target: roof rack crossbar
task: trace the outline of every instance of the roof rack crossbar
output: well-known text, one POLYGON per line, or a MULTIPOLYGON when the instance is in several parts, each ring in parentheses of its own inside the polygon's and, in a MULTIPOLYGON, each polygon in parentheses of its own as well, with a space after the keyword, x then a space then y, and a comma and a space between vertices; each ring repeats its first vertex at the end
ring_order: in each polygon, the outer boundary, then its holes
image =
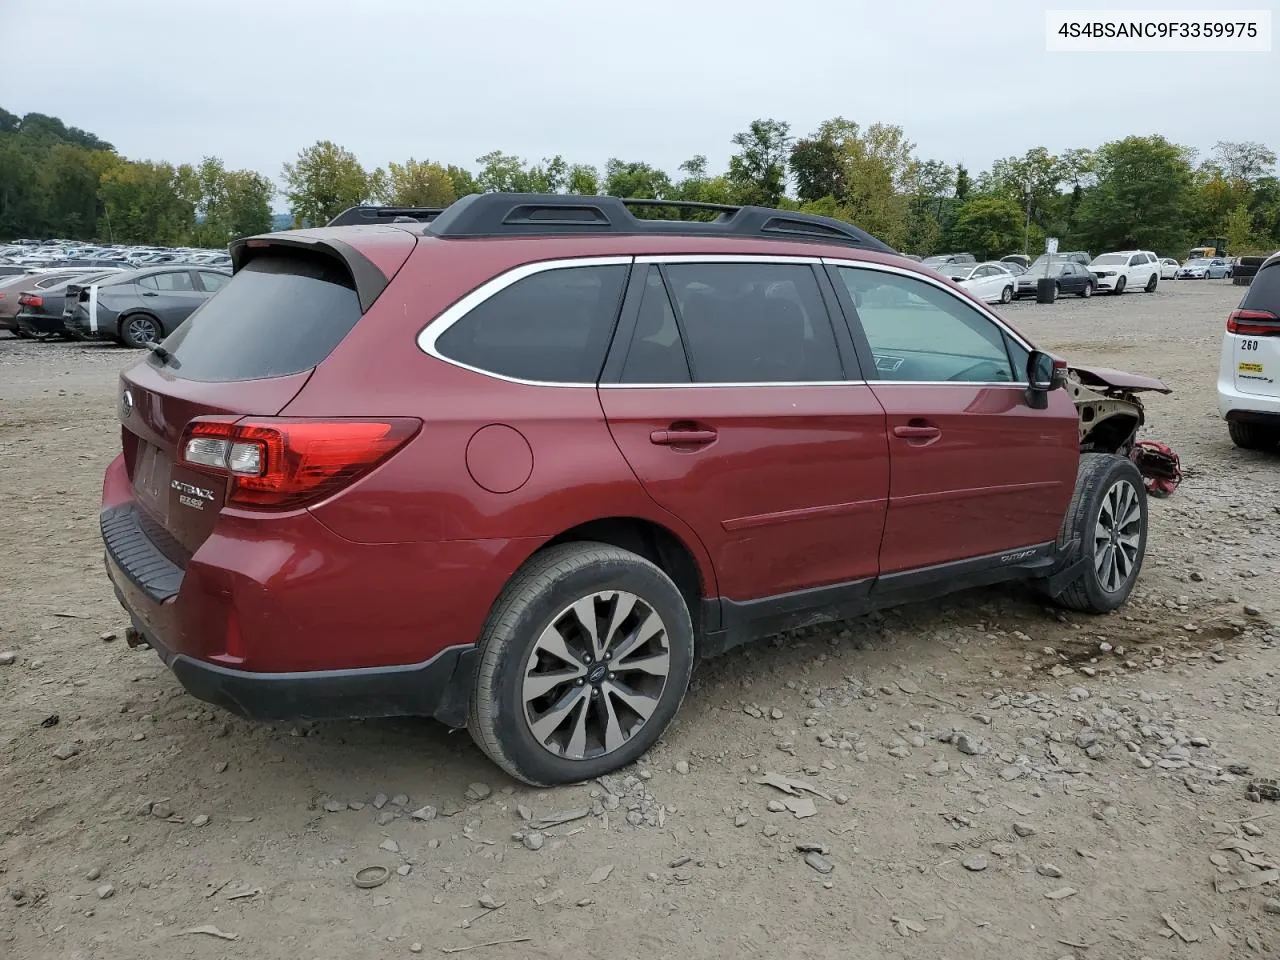
POLYGON ((370 205, 357 205, 343 211, 329 221, 326 226, 344 226, 366 224, 401 222, 412 222, 429 223, 442 213, 445 208, 433 207, 388 206, 370 205))
MULTIPOLYGON (((442 238, 492 238, 529 236, 590 235, 696 235, 723 237, 775 238, 836 244, 895 254, 895 250, 852 224, 825 216, 761 207, 646 198, 516 193, 489 193, 464 196, 429 221, 425 233, 442 238), (639 218, 628 208, 634 206, 718 211, 720 215, 713 220, 672 220, 639 218)), ((345 222, 371 222, 353 218, 345 222)))

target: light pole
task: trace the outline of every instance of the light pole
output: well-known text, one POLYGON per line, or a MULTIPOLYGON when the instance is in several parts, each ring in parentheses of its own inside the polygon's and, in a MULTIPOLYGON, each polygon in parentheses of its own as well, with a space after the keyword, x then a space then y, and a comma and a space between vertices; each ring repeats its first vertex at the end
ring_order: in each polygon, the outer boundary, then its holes
POLYGON ((1024 256, 1029 256, 1029 229, 1031 213, 1031 201, 1032 197, 1031 188, 1031 182, 1028 180, 1025 184, 1026 206, 1026 216, 1024 230, 1024 256))

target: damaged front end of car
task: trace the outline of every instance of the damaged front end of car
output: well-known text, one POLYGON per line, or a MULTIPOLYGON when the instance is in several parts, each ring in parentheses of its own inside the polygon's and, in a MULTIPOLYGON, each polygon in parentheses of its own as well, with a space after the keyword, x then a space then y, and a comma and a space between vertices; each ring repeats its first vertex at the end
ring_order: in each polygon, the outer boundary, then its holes
POLYGON ((1106 452, 1132 459, 1144 476, 1149 493, 1159 496, 1170 495, 1182 478, 1179 458, 1168 446, 1157 442, 1137 440, 1138 432, 1145 422, 1145 410, 1140 394, 1145 392, 1172 393, 1171 388, 1158 379, 1111 369, 1070 365, 1067 370, 1065 385, 1073 399, 1078 413, 1080 452, 1106 452))
POLYGON ((1079 417, 1080 448, 1082 452, 1105 452, 1126 456, 1131 453, 1137 440, 1138 432, 1145 422, 1145 410, 1140 394, 1144 392, 1172 393, 1171 388, 1157 379, 1105 368, 1070 365, 1067 370, 1066 387, 1076 406, 1079 417))

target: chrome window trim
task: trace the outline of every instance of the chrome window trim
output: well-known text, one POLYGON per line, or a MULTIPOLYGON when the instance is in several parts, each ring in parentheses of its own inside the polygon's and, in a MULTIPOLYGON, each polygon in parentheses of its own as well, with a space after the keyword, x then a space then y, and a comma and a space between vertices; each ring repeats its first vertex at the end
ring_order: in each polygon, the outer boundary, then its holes
POLYGON ((821 265, 823 261, 820 257, 805 255, 790 256, 786 255, 722 254, 659 254, 635 256, 636 264, 670 264, 715 263, 735 264, 752 263, 770 263, 782 265, 821 265))
POLYGON ((597 386, 601 389, 708 389, 782 387, 799 388, 823 387, 864 386, 869 385, 867 380, 840 380, 838 381, 763 381, 700 383, 679 382, 667 383, 601 383, 597 386))
MULTIPOLYGON (((906 386, 1027 387, 1026 381, 973 382, 961 381, 910 381, 853 379, 830 381, 782 381, 698 383, 681 382, 632 384, 624 383, 566 382, 531 380, 509 376, 461 362, 443 355, 435 345, 439 337, 474 309, 501 291, 525 278, 547 271, 577 267, 680 263, 769 263, 789 265, 826 265, 867 269, 900 275, 930 284, 958 299, 944 284, 910 270, 876 262, 805 256, 734 254, 658 254, 636 256, 624 255, 586 256, 530 262, 513 267, 486 281, 453 303, 425 325, 416 338, 417 347, 439 361, 492 379, 527 386, 560 388, 639 389, 675 389, 790 388, 856 386, 906 386)), ((1037 349, 1008 327, 990 310, 977 311, 1027 350, 1037 349)), ((976 308, 974 304, 963 301, 967 307, 976 308)))
POLYGON ((594 381, 566 382, 531 380, 509 376, 458 361, 442 354, 435 345, 439 337, 474 309, 508 287, 528 277, 552 270, 594 266, 630 266, 636 259, 631 255, 588 256, 539 261, 518 265, 486 281, 456 301, 426 324, 417 337, 417 345, 425 353, 445 363, 494 379, 528 386, 581 388, 598 386, 594 381))

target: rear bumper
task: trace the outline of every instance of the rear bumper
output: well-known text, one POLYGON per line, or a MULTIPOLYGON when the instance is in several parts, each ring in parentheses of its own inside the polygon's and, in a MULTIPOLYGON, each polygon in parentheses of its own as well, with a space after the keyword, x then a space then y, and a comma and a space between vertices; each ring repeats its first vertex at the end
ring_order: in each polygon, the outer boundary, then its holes
POLYGON ((223 509, 214 531, 191 556, 136 506, 123 460, 119 456, 108 468, 104 482, 101 522, 107 575, 134 625, 192 695, 247 717, 267 720, 407 716, 430 716, 454 726, 465 724, 479 637, 488 611, 507 579, 534 547, 522 541, 457 541, 360 544, 335 535, 307 511, 266 517, 223 509))
MULTIPOLYGON (((475 645, 449 647, 423 663, 394 667, 284 673, 256 673, 224 667, 174 652, 130 610, 135 627, 191 696, 245 718, 260 721, 348 719, 403 716, 429 716, 457 729, 466 725, 470 694, 479 652, 475 645)), ((117 597, 128 610, 128 604, 118 588, 117 597)), ((112 564, 107 557, 109 575, 112 564)))
POLYGON ((16 319, 17 326, 25 332, 43 335, 63 334, 65 329, 61 316, 27 314, 23 313, 18 315, 16 319))

